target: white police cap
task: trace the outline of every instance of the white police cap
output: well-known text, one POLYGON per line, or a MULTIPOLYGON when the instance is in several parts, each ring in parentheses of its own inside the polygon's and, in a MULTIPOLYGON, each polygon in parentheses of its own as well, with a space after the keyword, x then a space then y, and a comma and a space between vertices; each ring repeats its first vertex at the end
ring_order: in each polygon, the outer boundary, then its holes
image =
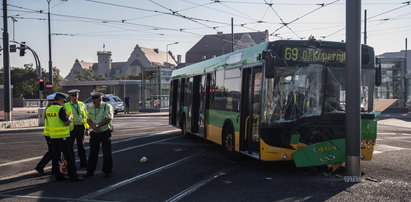
POLYGON ((68 94, 71 95, 75 95, 79 93, 81 91, 77 89, 72 89, 68 91, 68 94))
POLYGON ((92 92, 90 93, 92 98, 99 98, 104 95, 103 93, 99 92, 92 92))
POLYGON ((51 94, 46 97, 48 101, 53 101, 55 97, 56 93, 52 93, 54 94, 51 94))

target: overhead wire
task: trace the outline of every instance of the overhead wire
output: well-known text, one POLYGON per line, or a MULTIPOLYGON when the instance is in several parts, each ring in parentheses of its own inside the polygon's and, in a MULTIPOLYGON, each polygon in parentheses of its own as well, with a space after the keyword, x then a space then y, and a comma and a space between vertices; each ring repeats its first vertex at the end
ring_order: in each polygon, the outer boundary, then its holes
MULTIPOLYGON (((402 5, 398 7, 385 11, 375 15, 367 18, 367 20, 370 19, 386 14, 391 12, 405 7, 411 5, 411 1, 406 1, 408 2, 403 2, 400 4, 404 4, 406 5, 402 5)), ((345 28, 345 27, 342 28, 328 35, 324 36, 324 38, 328 38, 335 35, 336 34, 346 29, 345 28)))

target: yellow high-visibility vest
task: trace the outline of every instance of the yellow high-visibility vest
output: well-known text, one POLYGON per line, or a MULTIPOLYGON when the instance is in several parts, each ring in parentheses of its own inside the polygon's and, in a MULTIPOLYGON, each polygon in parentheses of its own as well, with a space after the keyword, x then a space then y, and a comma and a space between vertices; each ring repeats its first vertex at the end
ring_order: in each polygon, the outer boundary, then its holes
POLYGON ((50 138, 54 139, 55 138, 63 138, 70 137, 70 134, 69 127, 64 125, 64 121, 59 118, 59 112, 62 107, 63 106, 57 105, 52 105, 47 108, 46 113, 46 117, 48 124, 48 133, 50 137, 50 138))
MULTIPOLYGON (((86 129, 90 127, 89 126, 87 122, 87 113, 86 108, 83 102, 79 101, 78 100, 78 104, 80 112, 82 117, 82 121, 84 126, 86 129)), ((73 109, 71 103, 72 102, 69 102, 65 103, 65 109, 68 116, 73 114, 73 109)), ((72 119, 69 126, 69 130, 72 131, 74 128, 74 120, 72 119)))

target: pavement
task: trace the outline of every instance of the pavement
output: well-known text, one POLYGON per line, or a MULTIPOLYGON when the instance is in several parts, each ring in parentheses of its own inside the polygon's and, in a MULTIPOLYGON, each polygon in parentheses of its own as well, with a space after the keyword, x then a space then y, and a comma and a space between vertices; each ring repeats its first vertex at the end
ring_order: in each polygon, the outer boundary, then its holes
MULTIPOLYGON (((0 133, 0 200, 9 201, 194 201, 198 202, 205 201, 410 201, 411 195, 411 154, 411 120, 388 117, 381 120, 378 127, 378 137, 372 161, 362 161, 362 183, 345 183, 341 171, 333 173, 321 168, 295 168, 292 162, 262 162, 240 154, 225 153, 220 146, 194 136, 186 138, 181 136, 180 130, 168 125, 168 116, 120 116, 114 119, 114 131, 112 137, 112 146, 114 166, 112 177, 104 177, 101 171, 102 158, 100 157, 95 175, 80 182, 54 182, 49 165, 46 170, 47 175, 40 176, 33 169, 45 151, 46 145, 41 132, 27 132, 22 130, 17 133, 0 133), (138 162, 143 157, 149 158, 147 163, 138 162)), ((78 173, 84 174, 85 170, 79 168, 78 173)), ((89 138, 85 139, 87 149, 89 138)))

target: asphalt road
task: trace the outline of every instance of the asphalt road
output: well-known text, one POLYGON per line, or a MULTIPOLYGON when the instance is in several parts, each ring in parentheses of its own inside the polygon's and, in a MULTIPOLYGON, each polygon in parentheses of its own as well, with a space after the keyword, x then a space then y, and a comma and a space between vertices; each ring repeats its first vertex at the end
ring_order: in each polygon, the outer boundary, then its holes
MULTIPOLYGON (((107 178, 101 172, 101 157, 95 175, 80 182, 54 182, 52 175, 39 176, 33 169, 45 151, 46 145, 41 132, 28 132, 0 133, 0 200, 9 201, 179 201, 321 201, 326 200, 363 201, 367 200, 384 201, 409 201, 411 197, 411 145, 411 125, 408 119, 402 120, 387 118, 380 121, 378 138, 373 161, 362 162, 363 177, 361 184, 346 183, 339 173, 329 174, 326 170, 309 168, 301 169, 295 168, 292 162, 277 162, 265 163, 238 154, 234 155, 225 153, 219 146, 196 137, 184 138, 177 129, 168 125, 168 118, 164 116, 119 116, 114 121, 115 130, 112 137, 112 145, 114 165, 113 175, 107 178), (149 159, 147 163, 140 163, 139 159, 144 156, 149 159)), ((86 172, 83 170, 78 170, 79 174, 86 172)), ((50 172, 49 166, 46 171, 50 172)))

